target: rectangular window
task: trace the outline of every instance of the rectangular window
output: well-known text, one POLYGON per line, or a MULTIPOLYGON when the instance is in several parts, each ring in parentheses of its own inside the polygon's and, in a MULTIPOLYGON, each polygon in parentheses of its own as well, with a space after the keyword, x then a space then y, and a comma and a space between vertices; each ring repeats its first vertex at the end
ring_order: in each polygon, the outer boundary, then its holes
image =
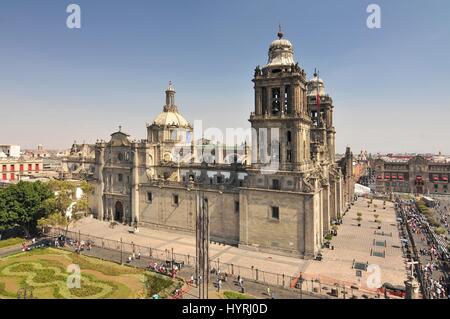
POLYGON ((32 171, 32 164, 28 164, 28 171, 32 171))
POLYGON ((279 219, 279 207, 271 207, 271 215, 272 219, 280 220, 279 219))
POLYGON ((10 165, 10 171, 13 172, 14 172, 15 168, 14 165, 10 165))
POLYGON ((280 184, 278 179, 273 179, 272 182, 272 189, 277 190, 281 189, 280 188, 280 184))
POLYGON ((7 166, 6 165, 2 165, 2 171, 6 171, 7 170, 7 166))
POLYGON ((123 175, 122 174, 118 174, 118 182, 122 182, 123 178, 123 175))
POLYGON ((173 194, 173 205, 178 206, 179 204, 179 196, 177 194, 173 194))
POLYGON ((39 172, 39 164, 35 164, 35 171, 38 172, 39 172))
POLYGON ((24 165, 22 164, 20 164, 20 172, 23 172, 24 170, 24 165))
POLYGON ((11 173, 10 176, 10 180, 15 180, 15 176, 14 173, 11 173))
POLYGON ((239 213, 240 209, 240 205, 239 201, 235 201, 235 213, 239 213))
POLYGON ((151 192, 147 192, 147 202, 151 203, 152 201, 152 193, 151 192))
POLYGON ((2 175, 2 179, 3 181, 7 180, 7 174, 3 173, 2 175))

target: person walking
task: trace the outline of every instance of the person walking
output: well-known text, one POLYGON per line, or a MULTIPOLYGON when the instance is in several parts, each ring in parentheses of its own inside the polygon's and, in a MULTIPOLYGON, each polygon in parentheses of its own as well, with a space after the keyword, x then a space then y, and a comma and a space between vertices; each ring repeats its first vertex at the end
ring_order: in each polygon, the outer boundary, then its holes
POLYGON ((271 293, 270 287, 267 287, 267 294, 270 298, 272 296, 271 293))

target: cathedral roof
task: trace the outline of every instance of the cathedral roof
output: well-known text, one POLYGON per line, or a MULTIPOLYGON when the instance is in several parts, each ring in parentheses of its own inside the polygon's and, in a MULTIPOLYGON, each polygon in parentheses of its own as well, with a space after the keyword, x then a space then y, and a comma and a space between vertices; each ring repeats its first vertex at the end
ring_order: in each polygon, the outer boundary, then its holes
POLYGON ((316 72, 315 72, 313 77, 309 82, 308 80, 307 89, 307 95, 310 96, 315 96, 319 93, 319 96, 325 96, 325 92, 324 81, 320 78, 316 72))
POLYGON ((153 122, 154 125, 165 126, 169 126, 186 127, 190 126, 189 122, 179 113, 175 111, 172 111, 168 110, 161 113, 157 116, 153 122))
POLYGON ((269 48, 269 57, 268 62, 266 66, 268 67, 275 66, 283 66, 294 65, 295 63, 293 45, 289 40, 283 38, 283 34, 280 28, 280 32, 278 34, 278 39, 274 40, 271 44, 269 48))
POLYGON ((166 104, 163 109, 163 111, 153 120, 153 125, 164 126, 189 127, 191 127, 190 123, 178 112, 178 108, 175 104, 175 91, 172 82, 169 82, 169 85, 166 91, 166 104))

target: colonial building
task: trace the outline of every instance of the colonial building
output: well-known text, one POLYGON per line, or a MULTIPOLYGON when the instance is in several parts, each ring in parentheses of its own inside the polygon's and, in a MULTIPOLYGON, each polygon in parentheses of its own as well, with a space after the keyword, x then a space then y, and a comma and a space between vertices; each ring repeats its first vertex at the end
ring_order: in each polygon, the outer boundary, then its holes
POLYGON ((111 135, 110 141, 96 142, 92 183, 94 187, 95 204, 91 208, 97 219, 194 232, 196 225, 196 210, 200 196, 207 199, 210 221, 211 239, 248 248, 311 259, 318 253, 332 221, 339 218, 353 198, 352 155, 349 148, 345 156, 338 164, 335 159, 335 130, 333 124, 333 101, 325 92, 323 81, 316 75, 309 82, 304 70, 295 61, 293 46, 280 32, 277 39, 270 45, 268 62, 264 67, 257 66, 254 75, 255 106, 249 120, 253 131, 251 148, 245 144, 233 149, 232 157, 225 155, 223 145, 209 146, 213 160, 206 161, 204 142, 199 146, 193 137, 193 126, 181 113, 175 102, 175 91, 171 83, 166 91, 166 101, 162 111, 147 128, 147 139, 138 141, 132 139, 120 129, 111 135))
POLYGON ((1 177, 0 182, 5 183, 15 182, 32 178, 41 177, 43 176, 43 159, 30 159, 22 157, 17 158, 9 157, 0 157, 0 175, 1 177))
POLYGON ((374 162, 376 181, 376 187, 377 191, 383 193, 398 192, 420 194, 449 194, 449 188, 450 164, 450 158, 440 154, 436 156, 432 155, 395 155, 379 156, 374 162))
POLYGON ((83 143, 78 145, 75 141, 70 150, 64 155, 61 161, 61 166, 60 177, 65 179, 72 178, 89 178, 94 175, 95 167, 95 146, 90 144, 83 143))

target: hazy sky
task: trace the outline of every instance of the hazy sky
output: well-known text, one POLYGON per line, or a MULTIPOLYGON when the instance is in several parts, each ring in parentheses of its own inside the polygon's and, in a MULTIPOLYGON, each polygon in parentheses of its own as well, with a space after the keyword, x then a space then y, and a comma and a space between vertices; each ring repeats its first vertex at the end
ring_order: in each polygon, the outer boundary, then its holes
POLYGON ((150 123, 161 110, 165 101, 164 92, 170 79, 174 82, 179 109, 188 120, 204 119, 204 127, 249 127, 248 117, 254 106, 252 79, 255 66, 266 64, 269 44, 275 39, 279 22, 283 25, 285 36, 294 44, 296 59, 310 77, 315 67, 319 68, 328 93, 334 98, 337 151, 342 153, 348 144, 356 154, 362 148, 372 152, 450 152, 450 0, 421 1, 409 0, 276 1, 260 0, 184 1, 28 0, 1 0, 0 8, 0 143, 15 143, 31 149, 41 142, 47 148, 69 148, 72 142, 94 142, 98 138, 106 139, 120 126, 134 138, 146 138, 146 123, 150 123), (81 30, 66 28, 66 8, 71 2, 81 6, 81 30), (367 7, 371 2, 381 6, 381 29, 370 29, 366 27, 367 7))

